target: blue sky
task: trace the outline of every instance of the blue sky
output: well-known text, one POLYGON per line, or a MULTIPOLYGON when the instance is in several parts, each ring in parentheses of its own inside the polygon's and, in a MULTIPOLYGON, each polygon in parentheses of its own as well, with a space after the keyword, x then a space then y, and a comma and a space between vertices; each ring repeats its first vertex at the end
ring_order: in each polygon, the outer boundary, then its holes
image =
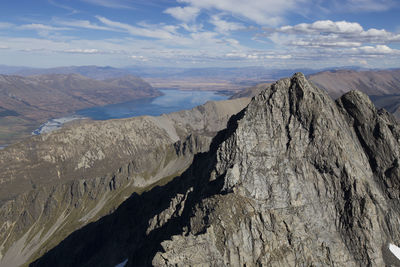
POLYGON ((236 0, 146 0, 13 0, 0 3, 0 64, 39 67, 47 67, 77 65, 143 66, 204 67, 224 67, 263 66, 269 68, 316 68, 346 66, 359 66, 369 68, 385 68, 400 67, 400 0, 236 0))

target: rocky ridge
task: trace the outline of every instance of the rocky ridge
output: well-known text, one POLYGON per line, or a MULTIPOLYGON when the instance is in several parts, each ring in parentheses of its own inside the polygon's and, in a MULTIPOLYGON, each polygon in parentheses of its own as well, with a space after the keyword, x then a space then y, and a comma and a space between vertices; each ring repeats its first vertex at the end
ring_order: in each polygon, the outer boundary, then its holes
POLYGON ((308 82, 303 75, 298 73, 291 78, 280 80, 256 96, 244 110, 231 118, 226 129, 218 133, 211 143, 210 150, 196 155, 190 167, 181 175, 162 187, 156 187, 139 195, 134 193, 113 213, 75 232, 31 266, 73 266, 112 266, 128 259, 127 266, 149 265, 160 266, 256 266, 382 266, 399 264, 388 252, 388 243, 400 245, 399 174, 399 156, 400 128, 393 116, 383 110, 377 110, 365 94, 355 91, 347 93, 335 102, 324 92, 308 82))
POLYGON ((134 192, 141 193, 159 184, 163 184, 181 173, 191 164, 194 154, 208 150, 212 138, 217 132, 225 127, 230 116, 236 113, 246 106, 250 99, 240 99, 232 101, 210 102, 191 110, 172 113, 157 117, 148 116, 126 119, 103 121, 81 121, 48 134, 33 137, 10 146, 0 152, 0 266, 18 266, 28 263, 56 245, 73 231, 113 211, 134 192))

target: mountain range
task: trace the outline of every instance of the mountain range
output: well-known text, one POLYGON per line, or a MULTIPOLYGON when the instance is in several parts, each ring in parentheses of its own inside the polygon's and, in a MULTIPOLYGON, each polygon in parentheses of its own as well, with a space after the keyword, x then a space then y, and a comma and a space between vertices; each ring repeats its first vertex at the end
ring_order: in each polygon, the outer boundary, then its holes
POLYGON ((100 81, 77 74, 44 74, 46 75, 27 76, 29 77, 14 75, 0 75, 0 144, 6 144, 28 135, 42 123, 49 119, 65 115, 84 108, 102 105, 124 102, 135 99, 154 97, 161 95, 159 91, 155 89, 149 84, 136 76, 128 75, 117 78, 112 78, 100 81))
POLYGON ((85 122, 67 126, 58 131, 28 139, 0 151, 0 184, 1 266, 27 265, 34 266, 115 266, 123 262, 127 266, 256 266, 397 266, 400 262, 388 248, 400 244, 399 219, 400 183, 399 156, 400 127, 392 114, 375 107, 366 94, 359 91, 350 91, 335 100, 299 72, 290 78, 282 79, 263 89, 254 98, 241 98, 219 102, 211 102, 193 109, 156 117, 147 116, 120 120, 85 122))

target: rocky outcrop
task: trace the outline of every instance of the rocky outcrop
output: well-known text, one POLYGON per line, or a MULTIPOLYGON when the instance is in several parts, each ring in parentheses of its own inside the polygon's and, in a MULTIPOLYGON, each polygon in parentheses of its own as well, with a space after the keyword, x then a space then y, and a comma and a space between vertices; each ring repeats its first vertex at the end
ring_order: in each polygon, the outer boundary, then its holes
POLYGON ((250 99, 240 99, 232 101, 222 101, 221 105, 211 102, 188 111, 178 112, 156 117, 147 116, 127 119, 103 121, 82 121, 50 133, 34 137, 8 147, 0 152, 0 266, 18 266, 37 258, 57 244, 75 230, 113 211, 134 192, 141 193, 150 189, 156 185, 162 185, 181 173, 190 165, 195 154, 207 151, 212 138, 217 132, 225 127, 230 116, 245 107, 250 99))
POLYGON ((113 213, 75 232, 31 266, 110 266, 127 261, 127 266, 258 266, 382 266, 400 263, 387 250, 389 243, 400 245, 399 174, 399 155, 400 129, 392 116, 384 111, 378 111, 363 92, 350 92, 334 102, 326 93, 309 83, 302 74, 295 74, 292 78, 280 80, 254 98, 247 108, 231 118, 227 128, 216 135, 208 152, 197 154, 191 166, 181 175, 162 187, 156 187, 140 195, 134 194, 113 213))

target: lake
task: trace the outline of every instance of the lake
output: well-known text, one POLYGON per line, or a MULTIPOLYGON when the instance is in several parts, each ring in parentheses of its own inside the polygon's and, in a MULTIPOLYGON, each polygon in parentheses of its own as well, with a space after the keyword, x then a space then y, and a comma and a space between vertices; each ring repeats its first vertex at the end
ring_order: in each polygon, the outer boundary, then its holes
POLYGON ((191 109, 196 106, 201 105, 210 100, 224 100, 229 97, 225 95, 220 95, 213 91, 186 91, 167 89, 160 90, 163 94, 162 96, 151 98, 135 100, 127 102, 83 109, 78 111, 74 114, 59 118, 51 119, 32 132, 32 135, 37 135, 50 132, 59 128, 65 123, 76 119, 89 118, 95 120, 103 120, 125 118, 146 115, 156 116, 181 110, 191 109))
POLYGON ((160 90, 164 95, 154 98, 135 100, 123 103, 109 105, 84 109, 77 111, 76 114, 83 117, 87 117, 96 120, 103 120, 121 118, 125 118, 146 115, 157 116, 166 113, 189 109, 202 104, 210 100, 215 100, 215 101, 227 99, 228 96, 218 94, 212 91, 186 91, 167 89, 169 90, 163 89, 165 90, 160 90))

